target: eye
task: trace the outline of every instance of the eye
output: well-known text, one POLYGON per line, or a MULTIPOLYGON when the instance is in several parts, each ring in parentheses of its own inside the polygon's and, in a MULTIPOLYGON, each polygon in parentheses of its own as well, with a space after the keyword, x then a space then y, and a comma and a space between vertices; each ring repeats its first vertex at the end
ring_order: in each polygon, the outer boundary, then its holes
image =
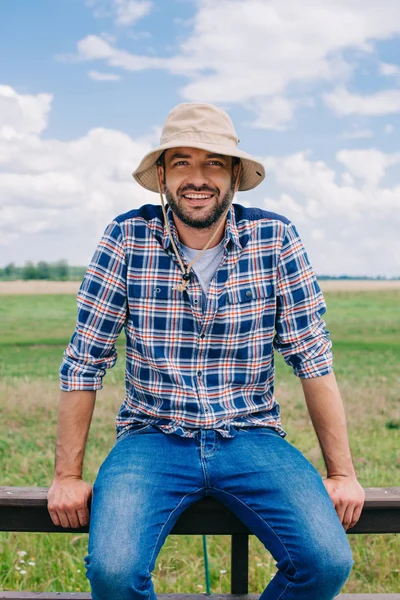
POLYGON ((208 162, 210 163, 209 164, 217 165, 218 166, 222 166, 220 167, 224 166, 223 163, 217 160, 212 160, 208 162))
POLYGON ((177 166, 186 165, 187 163, 187 161, 185 160, 179 160, 181 161, 176 161, 173 165, 173 166, 177 166))

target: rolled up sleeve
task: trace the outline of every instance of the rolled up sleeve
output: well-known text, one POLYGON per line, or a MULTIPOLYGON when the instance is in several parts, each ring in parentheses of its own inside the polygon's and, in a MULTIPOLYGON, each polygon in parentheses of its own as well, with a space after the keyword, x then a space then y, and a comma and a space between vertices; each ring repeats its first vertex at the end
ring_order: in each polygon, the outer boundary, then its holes
POLYGON ((331 343, 328 330, 322 317, 326 311, 326 306, 324 298, 301 240, 293 224, 288 224, 283 242, 278 267, 277 294, 277 309, 275 327, 274 347, 283 357, 286 363, 292 367, 295 375, 302 378, 312 378, 325 375, 332 371, 333 366, 332 361, 331 343))
POLYGON ((126 319, 127 311, 126 288, 126 263, 122 232, 118 223, 112 222, 106 229, 87 270, 77 296, 78 313, 76 327, 69 344, 65 351, 60 370, 60 386, 63 391, 86 390, 97 390, 102 388, 102 379, 107 369, 113 367, 117 359, 115 343, 126 319))

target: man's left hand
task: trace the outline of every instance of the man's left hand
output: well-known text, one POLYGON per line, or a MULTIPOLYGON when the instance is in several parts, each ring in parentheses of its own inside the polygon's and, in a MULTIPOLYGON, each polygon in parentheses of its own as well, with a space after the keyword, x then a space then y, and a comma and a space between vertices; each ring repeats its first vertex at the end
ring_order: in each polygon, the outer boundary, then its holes
POLYGON ((365 500, 365 493, 363 488, 355 477, 340 475, 335 475, 327 478, 324 482, 326 488, 341 522, 345 530, 352 528, 359 520, 365 500))

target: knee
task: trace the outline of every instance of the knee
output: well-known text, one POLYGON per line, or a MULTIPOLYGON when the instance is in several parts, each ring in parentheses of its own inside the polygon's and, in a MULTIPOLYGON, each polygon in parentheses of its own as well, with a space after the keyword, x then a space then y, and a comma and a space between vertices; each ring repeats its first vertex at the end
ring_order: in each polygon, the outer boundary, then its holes
POLYGON ((315 570, 316 585, 323 582, 330 585, 334 589, 340 590, 343 586, 348 578, 352 569, 354 563, 351 553, 352 552, 341 555, 336 555, 327 557, 318 564, 315 570))
POLYGON ((93 598, 97 600, 109 600, 111 597, 114 600, 135 600, 139 598, 143 598, 143 592, 149 584, 151 577, 149 571, 145 568, 143 564, 138 564, 132 556, 124 557, 97 555, 93 553, 85 557, 85 561, 86 575, 90 582, 93 598))
POLYGON ((310 592, 309 599, 314 598, 320 600, 325 598, 329 599, 338 595, 348 578, 352 569, 354 563, 351 551, 350 546, 345 544, 339 552, 333 548, 319 553, 313 557, 308 564, 308 584, 310 592))

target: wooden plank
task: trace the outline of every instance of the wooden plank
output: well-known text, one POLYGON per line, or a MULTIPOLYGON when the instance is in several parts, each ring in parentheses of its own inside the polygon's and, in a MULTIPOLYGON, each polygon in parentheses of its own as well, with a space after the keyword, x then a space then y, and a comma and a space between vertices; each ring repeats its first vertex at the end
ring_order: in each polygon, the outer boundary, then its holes
POLYGON ((42 506, 44 502, 47 503, 47 496, 48 488, 44 487, 18 487, 0 486, 0 506, 9 506, 13 504, 17 506, 42 506))
POLYGON ((366 496, 366 505, 369 509, 376 508, 386 508, 390 509, 393 508, 400 507, 400 487, 392 487, 390 488, 365 488, 366 496))
MULTIPOLYGON (((69 533, 88 533, 88 526, 76 529, 64 529, 53 524, 47 509, 47 488, 20 488, 0 487, 0 531, 50 532, 69 533)), ((205 497, 183 513, 172 530, 172 534, 215 534, 224 535, 252 533, 228 508, 211 497, 205 497)), ((400 533, 400 488, 366 488, 366 500, 361 518, 355 527, 347 532, 351 534, 374 533, 400 533)))
MULTIPOLYGON (((19 592, 0 592, 0 600, 91 600, 91 594, 87 593, 43 592, 44 593, 26 592, 17 591, 19 592)), ((157 594, 158 600, 204 600, 205 597, 211 600, 258 600, 260 594, 212 594, 208 597, 203 594, 157 594)), ((334 600, 400 600, 400 594, 341 594, 334 600)))
MULTIPOLYGON (((47 497, 48 487, 18 487, 0 486, 0 507, 13 505, 20 506, 42 506, 47 503, 47 497)), ((366 495, 365 508, 370 509, 374 508, 391 509, 400 508, 400 487, 391 487, 389 488, 365 488, 366 495)))

